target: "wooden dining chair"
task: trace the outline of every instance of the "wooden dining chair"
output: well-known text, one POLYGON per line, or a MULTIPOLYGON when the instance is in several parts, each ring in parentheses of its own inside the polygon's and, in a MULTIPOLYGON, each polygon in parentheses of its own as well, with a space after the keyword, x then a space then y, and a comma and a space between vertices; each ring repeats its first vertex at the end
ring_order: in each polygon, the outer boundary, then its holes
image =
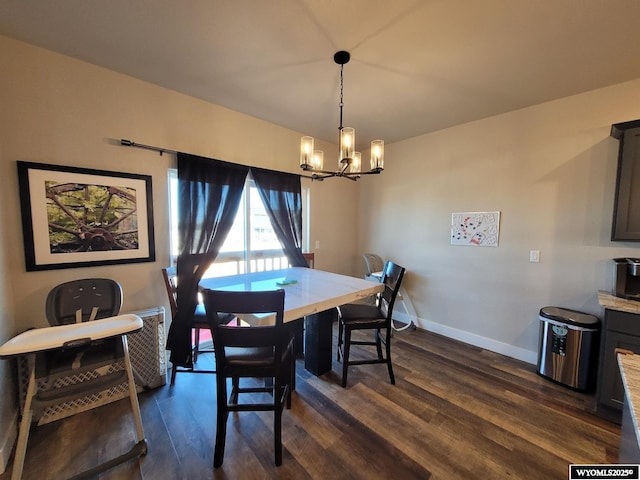
POLYGON ((291 394, 295 372, 295 365, 293 353, 293 334, 283 323, 285 290, 280 290, 257 292, 240 292, 208 290, 203 291, 204 303, 212 330, 217 368, 216 382, 217 390, 217 412, 216 435, 214 454, 214 468, 219 468, 223 464, 226 435, 226 426, 229 412, 256 411, 274 411, 274 450, 276 467, 282 464, 282 412, 284 407, 291 408, 291 394), (234 326, 222 324, 219 311, 241 314, 275 314, 274 324, 265 326, 234 326), (258 385, 253 380, 251 385, 240 385, 240 380, 248 377, 263 378, 267 379, 266 386, 258 385), (227 394, 227 380, 231 379, 231 394, 227 394), (256 393, 270 393, 270 396, 263 396, 256 398, 256 393), (240 394, 247 401, 240 402, 240 394), (254 394, 251 398, 243 394, 254 394))
POLYGON ((302 254, 306 261, 307 261, 308 267, 313 269, 315 266, 315 254, 312 252, 307 252, 309 253, 304 253, 302 254))
POLYGON ((355 365, 376 364, 383 363, 387 364, 391 384, 396 384, 391 361, 391 342, 392 312, 406 268, 397 265, 391 261, 387 261, 384 266, 380 280, 384 285, 384 290, 379 296, 375 305, 367 304, 348 304, 338 307, 338 340, 337 359, 343 361, 342 386, 346 388, 348 367, 355 365), (350 360, 350 353, 351 345, 376 346, 377 357, 355 360, 350 360), (374 336, 373 341, 357 340, 352 340, 352 332, 359 330, 373 330, 374 336), (385 347, 384 355, 382 348, 383 343, 385 347))
MULTIPOLYGON (((196 307, 192 320, 193 339, 192 346, 192 359, 195 364, 200 353, 213 353, 213 349, 201 349, 200 344, 200 332, 202 329, 209 330, 205 310, 203 305, 199 303, 196 307)), ((177 271, 176 267, 161 268, 168 296, 172 319, 176 317, 177 311, 177 271)), ((203 373, 215 373, 215 370, 199 370, 176 367, 175 363, 172 367, 170 384, 174 385, 177 372, 203 373)))

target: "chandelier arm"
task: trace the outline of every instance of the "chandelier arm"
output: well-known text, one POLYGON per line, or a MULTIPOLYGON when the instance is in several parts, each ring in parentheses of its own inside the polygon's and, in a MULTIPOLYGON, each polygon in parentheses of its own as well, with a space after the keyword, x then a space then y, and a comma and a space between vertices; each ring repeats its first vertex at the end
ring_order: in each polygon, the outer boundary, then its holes
POLYGON ((325 172, 327 173, 319 174, 321 175, 314 173, 313 175, 313 179, 316 180, 322 181, 323 180, 326 178, 330 178, 336 176, 336 173, 334 172, 325 172))
POLYGON ((322 170, 318 170, 311 168, 304 169, 306 171, 311 172, 312 175, 300 175, 305 178, 310 178, 318 180, 320 179, 334 177, 353 177, 358 178, 363 175, 381 174, 382 169, 374 169, 369 171, 353 172, 347 172, 345 171, 347 167, 345 167, 341 170, 336 172, 332 171, 322 170))
POLYGON ((323 181, 326 178, 338 177, 342 177, 350 180, 355 181, 360 177, 361 173, 367 174, 371 172, 348 172, 340 171, 336 172, 320 170, 311 170, 311 169, 307 171, 313 172, 311 176, 303 176, 306 178, 310 178, 313 180, 323 181))
POLYGON ((368 171, 360 172, 356 173, 359 175, 363 175, 380 174, 382 171, 382 169, 377 168, 379 169, 375 169, 368 171))
POLYGON ((330 171, 324 170, 319 170, 311 168, 310 168, 306 170, 310 172, 313 174, 317 174, 329 176, 335 176, 339 174, 339 172, 330 171))

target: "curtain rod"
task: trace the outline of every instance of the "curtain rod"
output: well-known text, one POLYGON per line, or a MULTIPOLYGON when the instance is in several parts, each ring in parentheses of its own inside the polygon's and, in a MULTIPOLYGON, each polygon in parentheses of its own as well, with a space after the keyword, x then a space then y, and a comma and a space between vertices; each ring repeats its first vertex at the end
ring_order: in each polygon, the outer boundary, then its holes
POLYGON ((177 154, 177 151, 163 148, 147 145, 137 143, 130 140, 125 139, 121 139, 120 144, 124 146, 134 147, 144 149, 160 152, 158 153, 161 155, 165 154, 163 153, 177 154))
MULTIPOLYGON (((174 150, 153 146, 137 143, 133 141, 126 139, 120 139, 120 145, 125 146, 139 148, 158 152, 161 156, 165 153, 173 154, 177 154, 178 152, 174 150)), ((321 180, 313 176, 299 174, 299 176, 305 178, 309 178, 313 180, 321 180)))

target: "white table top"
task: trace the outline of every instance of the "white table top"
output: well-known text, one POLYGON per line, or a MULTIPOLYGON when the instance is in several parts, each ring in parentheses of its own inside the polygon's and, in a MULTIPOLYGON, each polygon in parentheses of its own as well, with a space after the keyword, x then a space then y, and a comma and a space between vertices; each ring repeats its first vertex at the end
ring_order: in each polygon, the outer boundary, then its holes
POLYGON ((139 330, 144 326, 141 318, 134 314, 124 314, 122 315, 86 322, 33 329, 23 332, 10 340, 0 347, 0 357, 4 357, 60 348, 69 342, 86 339, 97 340, 133 332, 139 330))
POLYGON ((258 291, 275 290, 281 288, 285 290, 285 307, 284 322, 295 320, 311 314, 321 312, 348 303, 363 299, 382 291, 384 285, 357 278, 303 267, 293 267, 287 269, 243 274, 223 277, 207 278, 200 281, 200 288, 219 290, 246 291, 258 291), (292 280, 296 282, 281 286, 277 282, 292 280))

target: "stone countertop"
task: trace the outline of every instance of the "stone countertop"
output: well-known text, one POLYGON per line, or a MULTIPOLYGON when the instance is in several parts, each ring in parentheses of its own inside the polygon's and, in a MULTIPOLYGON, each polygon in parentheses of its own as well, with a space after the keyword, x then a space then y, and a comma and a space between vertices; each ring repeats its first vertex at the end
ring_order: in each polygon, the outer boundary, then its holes
POLYGON ((640 440, 640 433, 638 425, 638 418, 640 418, 640 355, 632 354, 618 354, 617 357, 622 379, 624 385, 626 396, 625 401, 629 401, 629 409, 631 413, 633 425, 635 432, 636 438, 640 440))
POLYGON ((607 309, 614 310, 636 314, 640 314, 640 301, 622 298, 615 296, 608 292, 601 290, 598 293, 598 301, 601 306, 607 309))

